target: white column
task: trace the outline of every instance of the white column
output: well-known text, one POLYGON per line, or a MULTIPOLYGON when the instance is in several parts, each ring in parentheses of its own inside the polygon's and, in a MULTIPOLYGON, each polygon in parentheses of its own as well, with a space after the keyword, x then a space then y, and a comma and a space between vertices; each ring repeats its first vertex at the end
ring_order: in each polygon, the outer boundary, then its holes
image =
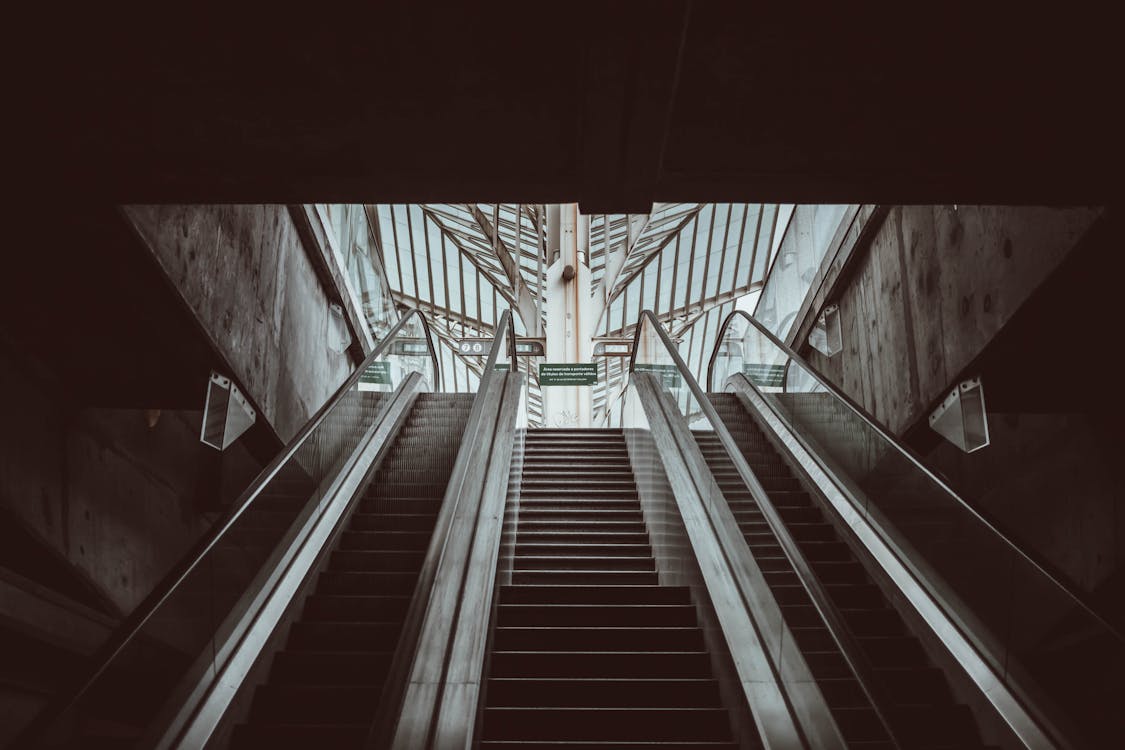
MULTIPOLYGON (((546 335, 546 363, 587 363, 592 361, 592 334, 593 318, 589 261, 589 218, 578 213, 578 205, 574 203, 548 206, 548 256, 552 260, 546 271, 545 303, 546 335)), ((547 386, 543 387, 544 427, 590 427, 592 418, 592 386, 547 386)))

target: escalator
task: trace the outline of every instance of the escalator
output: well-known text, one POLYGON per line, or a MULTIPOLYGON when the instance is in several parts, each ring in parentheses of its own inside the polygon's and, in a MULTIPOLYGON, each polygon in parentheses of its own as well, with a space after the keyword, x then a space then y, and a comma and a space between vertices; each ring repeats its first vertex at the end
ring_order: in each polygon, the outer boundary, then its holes
MULTIPOLYGON (((852 632, 893 702, 888 719, 895 725, 900 743, 907 747, 983 747, 973 715, 966 705, 956 702, 943 673, 931 663, 920 643, 847 545, 759 427, 750 418, 734 394, 709 394, 709 399, 765 491, 847 627, 852 632)), ((895 747, 766 520, 714 431, 693 432, 702 452, 774 594, 849 745, 870 748, 895 747)))
POLYGON ((22 747, 659 748, 867 748, 1100 747, 1120 733, 1124 640, 1058 586, 867 418, 815 376, 789 350, 757 362, 774 342, 720 339, 727 353, 753 353, 756 360, 725 363, 715 394, 702 391, 657 318, 647 311, 637 329, 629 384, 606 417, 612 428, 591 430, 526 429, 527 392, 510 311, 502 315, 474 396, 434 392, 440 373, 423 317, 412 311, 259 477, 193 553, 107 643, 91 676, 23 735, 22 747), (1053 679, 1087 671, 1101 678, 1089 686, 1053 679), (765 384, 747 378, 766 366, 773 374, 765 384))
POLYGON ((660 584, 624 437, 620 430, 529 430, 526 440, 511 584, 501 586, 482 725, 480 748, 535 747, 664 748, 734 748, 728 712, 721 699, 688 588, 660 584))
POLYGON ((367 485, 311 595, 306 599, 300 619, 291 625, 285 647, 274 655, 268 681, 256 689, 247 722, 235 727, 231 748, 284 747, 361 747, 366 738, 391 665, 399 635, 435 525, 472 402, 471 394, 421 393, 390 450, 367 485))
POLYGON ((875 748, 1107 747, 1125 737, 1125 636, 971 507, 872 418, 751 317, 737 310, 722 324, 706 376, 710 394, 699 385, 656 316, 646 310, 636 331, 628 386, 606 414, 606 424, 660 433, 661 460, 689 475, 679 486, 704 510, 726 557, 746 573, 737 583, 743 601, 753 603, 755 624, 772 667, 790 700, 803 745, 875 748), (786 664, 785 643, 795 643, 800 656, 786 664), (816 684, 816 691, 801 691, 802 679, 816 684), (812 734, 828 724, 833 730, 814 739, 812 734))
POLYGON ((394 705, 403 690, 395 662, 409 659, 411 644, 401 645, 400 631, 418 591, 424 595, 432 580, 420 574, 436 540, 432 539, 475 396, 441 393, 439 364, 425 317, 416 310, 407 312, 353 374, 258 476, 224 516, 109 639, 97 655, 94 669, 16 738, 16 748, 240 747, 365 747, 384 704, 394 705))

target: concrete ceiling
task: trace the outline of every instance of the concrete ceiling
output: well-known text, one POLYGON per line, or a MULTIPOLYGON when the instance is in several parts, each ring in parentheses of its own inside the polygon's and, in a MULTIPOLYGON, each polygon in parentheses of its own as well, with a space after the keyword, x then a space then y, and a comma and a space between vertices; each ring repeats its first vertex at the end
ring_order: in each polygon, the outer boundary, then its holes
POLYGON ((1072 5, 1007 9, 941 4, 866 5, 652 0, 645 2, 567 2, 544 6, 526 3, 375 3, 347 14, 327 7, 214 12, 187 6, 151 16, 95 4, 28 24, 16 39, 20 75, 12 91, 20 134, 16 173, 28 191, 130 202, 578 202, 589 213, 646 212, 654 201, 1105 203, 1119 162, 1111 22, 1072 5))

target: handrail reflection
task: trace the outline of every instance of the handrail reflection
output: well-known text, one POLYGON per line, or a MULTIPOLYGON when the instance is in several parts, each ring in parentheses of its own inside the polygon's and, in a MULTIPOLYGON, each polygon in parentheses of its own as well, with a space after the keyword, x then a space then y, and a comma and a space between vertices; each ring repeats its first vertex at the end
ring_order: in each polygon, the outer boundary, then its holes
POLYGON ((788 364, 795 361, 830 394, 842 403, 951 498, 955 502, 1042 576, 1049 581, 1125 645, 1125 635, 1116 627, 1085 602, 1083 597, 1065 582, 1060 580, 964 499, 922 461, 912 449, 905 445, 875 418, 837 386, 822 375, 803 358, 745 311, 735 310, 730 313, 720 326, 716 343, 708 363, 707 382, 709 388, 714 388, 714 368, 729 325, 738 316, 745 318, 752 326, 789 358, 788 364))
POLYGON ((370 366, 387 353, 398 335, 414 317, 420 319, 434 372, 434 390, 438 388, 441 380, 440 365, 428 322, 422 311, 416 308, 408 309, 376 348, 372 351, 325 403, 305 424, 297 434, 266 466, 233 505, 233 509, 220 521, 213 525, 209 531, 146 598, 121 624, 99 652, 95 667, 77 689, 65 700, 48 709, 30 726, 23 736, 29 738, 37 735, 79 702, 134 640, 138 638, 150 620, 199 566, 279 473, 342 400, 355 388, 370 366))
MULTIPOLYGON (((903 745, 897 730, 886 714, 886 709, 891 703, 882 685, 875 677, 873 665, 861 650, 855 637, 847 627, 820 580, 816 576, 764 489, 750 471, 751 478, 744 480, 759 509, 814 605, 868 700, 879 721, 896 748, 903 745)), ((635 334, 633 352, 630 361, 630 372, 634 372, 641 335, 648 321, 677 368, 682 379, 736 466, 744 462, 735 443, 709 399, 698 383, 654 313, 649 309, 641 313, 635 334)))

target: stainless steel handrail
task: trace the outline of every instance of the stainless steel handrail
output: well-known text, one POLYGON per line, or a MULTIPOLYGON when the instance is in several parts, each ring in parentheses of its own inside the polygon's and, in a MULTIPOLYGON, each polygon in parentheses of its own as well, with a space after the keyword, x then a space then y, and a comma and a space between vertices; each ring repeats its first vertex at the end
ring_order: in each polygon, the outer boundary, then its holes
POLYGON ((440 385, 440 369, 428 322, 420 309, 412 308, 407 310, 378 346, 365 359, 285 447, 261 472, 235 503, 235 508, 221 521, 215 524, 205 537, 196 544, 195 551, 184 556, 176 567, 123 623, 102 649, 95 668, 81 685, 66 701, 55 706, 30 726, 24 736, 29 739, 78 702, 105 672, 126 647, 137 637, 151 618, 197 567, 298 450, 340 401, 355 387, 370 365, 383 355, 410 318, 416 315, 420 318, 435 371, 435 391, 440 385))
MULTIPOLYGON (((507 375, 495 368, 502 348, 493 346, 488 356, 466 424, 461 446, 454 464, 435 526, 402 627, 385 683, 392 692, 381 696, 379 709, 364 744, 366 748, 393 747, 402 721, 412 721, 414 728, 431 720, 431 714, 419 715, 418 710, 430 709, 434 718, 440 711, 442 694, 428 696, 431 706, 407 705, 411 674, 425 627, 439 568, 454 542, 454 521, 463 503, 470 502, 464 487, 470 472, 478 468, 481 443, 477 436, 481 433, 485 416, 486 400, 493 387, 493 379, 507 375)), ((512 374, 518 372, 518 365, 514 324, 511 310, 505 310, 497 324, 493 342, 506 332, 512 374)), ((449 654, 443 654, 443 673, 448 665, 444 660, 449 654)), ((435 731, 431 725, 426 733, 435 731)))
MULTIPOLYGON (((903 743, 896 728, 886 714, 887 708, 893 704, 882 685, 876 677, 874 667, 861 649, 856 638, 847 627, 838 610, 789 531, 772 501, 756 479, 746 485, 761 510, 762 514, 830 633, 845 660, 851 669, 884 729, 895 746, 902 747, 903 743)), ((635 333, 633 355, 630 360, 630 372, 634 371, 640 336, 647 318, 678 369, 682 379, 699 405, 700 410, 714 428, 724 448, 737 465, 742 459, 735 442, 705 393, 699 385, 653 311, 644 310, 635 333)))
POLYGON ((744 311, 736 309, 727 316, 720 328, 714 349, 708 363, 707 376, 708 387, 714 387, 714 366, 727 329, 732 320, 737 316, 743 317, 793 361, 797 362, 828 392, 839 400, 935 484, 943 490, 952 500, 976 519, 995 536, 1099 623, 1118 640, 1125 644, 1125 634, 1085 602, 1082 596, 1066 583, 1057 578, 963 498, 929 468, 924 463, 909 447, 903 444, 873 416, 835 385, 825 378, 802 357, 786 345, 758 321, 744 311))

